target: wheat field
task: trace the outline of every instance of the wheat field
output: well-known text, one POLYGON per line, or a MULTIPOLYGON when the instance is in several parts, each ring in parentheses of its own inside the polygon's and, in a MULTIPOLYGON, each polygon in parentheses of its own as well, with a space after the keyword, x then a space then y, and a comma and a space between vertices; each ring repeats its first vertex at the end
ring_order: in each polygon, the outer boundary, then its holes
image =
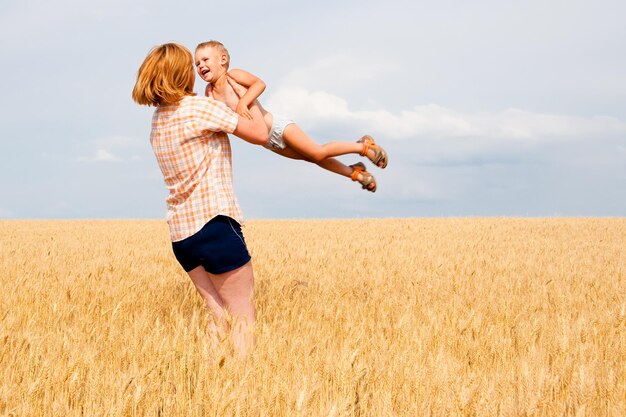
POLYGON ((456 219, 302 220, 249 221, 244 229, 255 267, 256 348, 247 358, 238 358, 227 343, 212 348, 206 335, 209 321, 203 303, 171 252, 167 227, 164 221, 0 221, 0 416, 626 416, 626 219, 560 219, 460 218, 456 219))

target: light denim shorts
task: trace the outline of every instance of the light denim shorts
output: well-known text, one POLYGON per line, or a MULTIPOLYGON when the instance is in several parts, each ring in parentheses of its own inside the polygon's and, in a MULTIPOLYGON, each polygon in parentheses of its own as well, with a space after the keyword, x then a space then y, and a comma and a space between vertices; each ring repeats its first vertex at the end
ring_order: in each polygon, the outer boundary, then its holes
POLYGON ((266 148, 271 149, 285 149, 286 147, 283 136, 285 128, 289 125, 295 123, 295 122, 287 117, 280 115, 273 114, 273 118, 272 125, 271 129, 269 133, 269 142, 266 148))

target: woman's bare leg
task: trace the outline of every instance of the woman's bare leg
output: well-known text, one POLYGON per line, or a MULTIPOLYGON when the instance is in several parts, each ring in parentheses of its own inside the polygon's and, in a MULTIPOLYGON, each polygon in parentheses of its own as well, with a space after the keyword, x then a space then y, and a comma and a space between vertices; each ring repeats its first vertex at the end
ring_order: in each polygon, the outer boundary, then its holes
POLYGON ((188 272, 188 274, 195 286, 197 291, 204 300, 206 305, 213 315, 212 321, 209 325, 209 338, 214 345, 218 344, 220 339, 222 339, 228 330, 228 326, 225 315, 224 304, 212 281, 209 273, 205 270, 203 266, 199 266, 188 272))
POLYGON ((254 345, 253 329, 255 320, 255 308, 253 302, 254 275, 251 261, 243 266, 232 271, 217 275, 209 274, 215 289, 223 303, 225 310, 229 313, 233 320, 231 328, 231 337, 235 348, 243 357, 254 345))

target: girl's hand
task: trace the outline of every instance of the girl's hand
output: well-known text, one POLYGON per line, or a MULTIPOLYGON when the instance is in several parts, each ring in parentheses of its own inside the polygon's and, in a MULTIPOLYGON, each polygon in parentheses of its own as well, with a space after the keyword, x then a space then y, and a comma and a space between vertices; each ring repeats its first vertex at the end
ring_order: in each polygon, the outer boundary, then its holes
POLYGON ((227 81, 239 98, 243 97, 247 91, 247 88, 238 83, 232 77, 228 76, 227 77, 227 81))
POLYGON ((249 111, 248 107, 246 106, 240 101, 237 105, 236 109, 236 113, 250 120, 253 120, 252 116, 249 111))
MULTIPOLYGON (((227 75, 227 80, 229 84, 233 89, 236 95, 241 99, 245 94, 248 89, 241 85, 231 77, 227 75)), ((247 105, 240 100, 236 108, 236 113, 248 119, 252 120, 252 116, 250 113, 247 105)))

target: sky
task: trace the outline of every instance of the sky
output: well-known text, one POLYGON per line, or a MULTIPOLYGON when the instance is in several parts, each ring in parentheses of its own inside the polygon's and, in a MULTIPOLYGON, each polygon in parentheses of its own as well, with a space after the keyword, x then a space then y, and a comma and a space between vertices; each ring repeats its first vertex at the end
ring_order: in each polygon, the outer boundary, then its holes
MULTIPOLYGON (((379 184, 376 194, 369 193, 353 182, 307 162, 289 160, 232 136, 235 189, 245 216, 250 219, 488 216, 626 216, 626 43, 626 2, 605 0, 437 1, 370 0, 229 2, 140 0, 80 1, 0 0, 0 79, 2 90, 0 111, 0 219, 165 218, 167 190, 148 141, 152 108, 134 104, 131 93, 140 64, 153 46, 174 40, 194 50, 196 43, 212 39, 221 40, 231 52, 231 68, 241 68, 258 75, 268 86, 259 100, 272 112, 288 115, 320 144, 335 140, 354 141, 368 133, 389 153, 389 166, 383 170, 364 160, 379 184)), ((357 154, 338 158, 349 165, 362 159, 357 154)), ((200 94, 205 88, 199 77, 194 88, 200 94)))

